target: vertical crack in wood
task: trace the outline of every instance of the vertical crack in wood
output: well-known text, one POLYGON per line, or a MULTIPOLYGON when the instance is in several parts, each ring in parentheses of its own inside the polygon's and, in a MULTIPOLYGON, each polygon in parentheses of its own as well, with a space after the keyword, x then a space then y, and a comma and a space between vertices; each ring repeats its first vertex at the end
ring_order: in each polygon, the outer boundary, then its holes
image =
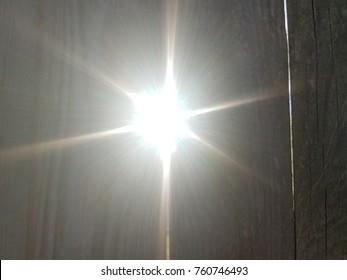
POLYGON ((313 29, 314 40, 315 56, 315 88, 316 108, 316 122, 317 126, 316 137, 316 141, 318 141, 319 137, 319 110, 318 105, 319 107, 318 100, 318 45, 317 38, 316 19, 315 8, 314 4, 314 0, 311 1, 312 9, 313 29))

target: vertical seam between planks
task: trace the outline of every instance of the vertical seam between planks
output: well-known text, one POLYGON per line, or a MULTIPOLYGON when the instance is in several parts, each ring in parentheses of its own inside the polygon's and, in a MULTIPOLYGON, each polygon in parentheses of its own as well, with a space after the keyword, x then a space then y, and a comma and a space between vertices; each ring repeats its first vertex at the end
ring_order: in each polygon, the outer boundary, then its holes
POLYGON ((296 216, 295 193, 294 170, 294 159, 293 140, 293 136, 292 113, 292 102, 291 79, 291 67, 290 50, 289 35, 288 18, 287 1, 289 0, 284 0, 284 18, 286 37, 287 56, 287 60, 288 70, 287 68, 288 76, 288 85, 289 109, 290 143, 291 170, 291 179, 292 201, 292 213, 293 217, 294 247, 294 259, 297 259, 297 249, 296 226, 296 216))

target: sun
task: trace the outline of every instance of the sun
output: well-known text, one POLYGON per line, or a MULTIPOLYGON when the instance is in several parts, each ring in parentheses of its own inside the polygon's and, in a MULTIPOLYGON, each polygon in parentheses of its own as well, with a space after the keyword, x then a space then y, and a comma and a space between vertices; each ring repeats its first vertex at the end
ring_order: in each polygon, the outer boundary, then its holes
POLYGON ((134 101, 135 108, 134 129, 136 133, 140 135, 145 142, 155 147, 159 151, 161 155, 171 155, 176 149, 176 144, 179 139, 188 136, 190 131, 183 112, 178 106, 176 90, 175 84, 172 79, 166 79, 165 85, 163 87, 157 94, 138 96, 134 101))

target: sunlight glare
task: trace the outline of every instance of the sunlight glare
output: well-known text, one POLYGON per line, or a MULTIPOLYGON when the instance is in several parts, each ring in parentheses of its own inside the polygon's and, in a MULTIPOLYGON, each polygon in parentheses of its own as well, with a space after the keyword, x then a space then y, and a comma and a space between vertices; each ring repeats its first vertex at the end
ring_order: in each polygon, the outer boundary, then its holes
POLYGON ((178 107, 176 95, 176 90, 174 81, 171 77, 167 77, 166 82, 161 93, 156 95, 150 95, 138 97, 135 102, 136 111, 135 126, 135 130, 149 143, 158 148, 161 154, 170 154, 174 152, 176 148, 176 140, 187 135, 188 135, 189 129, 182 111, 178 107))

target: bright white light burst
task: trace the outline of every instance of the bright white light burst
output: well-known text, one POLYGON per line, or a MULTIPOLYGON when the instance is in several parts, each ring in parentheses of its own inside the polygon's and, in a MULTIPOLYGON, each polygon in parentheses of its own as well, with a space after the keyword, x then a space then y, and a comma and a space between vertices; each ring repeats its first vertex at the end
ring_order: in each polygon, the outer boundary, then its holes
POLYGON ((184 115, 177 103, 177 97, 175 84, 172 78, 168 75, 164 86, 161 92, 155 95, 138 96, 134 101, 136 112, 134 124, 135 131, 140 135, 150 144, 156 147, 160 151, 161 155, 170 155, 176 150, 176 142, 178 139, 189 135, 189 129, 184 115))

